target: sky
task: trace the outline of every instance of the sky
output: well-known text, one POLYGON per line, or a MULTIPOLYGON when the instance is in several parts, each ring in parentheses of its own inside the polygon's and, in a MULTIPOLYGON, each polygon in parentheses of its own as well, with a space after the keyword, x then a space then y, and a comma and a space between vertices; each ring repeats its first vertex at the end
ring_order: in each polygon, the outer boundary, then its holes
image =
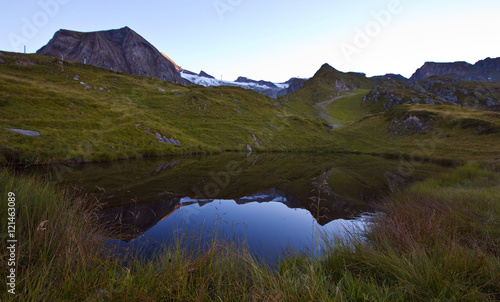
POLYGON ((0 51, 23 52, 25 44, 28 53, 33 53, 46 44, 60 28, 86 32, 130 27, 183 68, 197 73, 202 70, 218 78, 233 80, 239 76, 282 83, 292 77, 310 78, 325 62, 341 71, 363 72, 370 76, 395 73, 409 77, 427 61, 441 62, 464 61, 473 63, 488 57, 500 57, 500 1, 496 0, 360 0, 352 1, 318 0, 301 1, 289 0, 156 0, 107 0, 103 1, 51 0, 0 0, 0 51))

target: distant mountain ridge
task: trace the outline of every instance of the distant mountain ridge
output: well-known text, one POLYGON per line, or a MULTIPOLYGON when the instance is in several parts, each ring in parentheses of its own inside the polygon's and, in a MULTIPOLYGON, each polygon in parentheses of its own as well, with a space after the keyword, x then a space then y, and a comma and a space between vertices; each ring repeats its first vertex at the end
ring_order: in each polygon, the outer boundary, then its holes
POLYGON ((223 85, 240 87, 246 89, 250 89, 275 99, 286 94, 292 93, 302 88, 308 79, 293 78, 283 83, 275 83, 263 80, 257 81, 240 76, 235 81, 219 80, 203 71, 197 74, 188 70, 181 70, 181 76, 194 84, 205 86, 221 86, 223 85))
POLYGON ((37 51, 38 54, 60 58, 69 61, 84 63, 117 71, 123 71, 131 74, 155 76, 160 79, 181 84, 190 84, 188 81, 181 77, 178 71, 179 67, 169 58, 165 55, 159 52, 155 47, 134 31, 127 27, 119 29, 86 33, 60 29, 49 42, 49 43, 37 51))
POLYGON ((386 81, 399 81, 417 83, 432 77, 446 77, 454 80, 484 82, 500 82, 500 58, 487 58, 478 62, 473 65, 466 62, 443 63, 427 62, 413 74, 409 80, 398 74, 389 74, 367 78, 365 74, 352 72, 343 73, 327 64, 323 65, 308 84, 309 79, 292 78, 284 83, 275 83, 268 81, 250 79, 246 77, 240 77, 234 81, 219 80, 203 71, 198 74, 185 70, 178 65, 164 53, 159 52, 155 47, 129 27, 119 29, 86 33, 60 29, 49 42, 36 53, 59 58, 69 61, 85 63, 113 70, 138 75, 146 75, 184 85, 195 84, 206 86, 218 86, 225 85, 251 89, 260 93, 276 99, 284 95, 291 94, 309 85, 319 85, 324 87, 318 90, 318 86, 310 92, 317 96, 319 91, 333 90, 341 92, 347 92, 360 88, 365 89, 380 85, 386 81))
POLYGON ((412 75, 409 81, 417 82, 433 76, 442 76, 460 80, 468 81, 489 82, 500 82, 500 57, 498 58, 488 58, 479 61, 473 65, 466 62, 440 63, 432 62, 427 62, 412 75))

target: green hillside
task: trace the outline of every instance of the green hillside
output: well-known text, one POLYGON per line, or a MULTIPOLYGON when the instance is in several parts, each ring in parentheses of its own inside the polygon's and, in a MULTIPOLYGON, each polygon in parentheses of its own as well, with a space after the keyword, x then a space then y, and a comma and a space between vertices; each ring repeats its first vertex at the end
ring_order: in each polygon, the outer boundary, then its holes
POLYGON ((388 110, 383 113, 368 116, 359 121, 344 126, 335 131, 339 142, 346 150, 365 153, 371 153, 393 155, 404 155, 417 164, 423 159, 446 160, 475 160, 500 161, 500 114, 495 112, 468 109, 450 105, 426 105, 418 104, 400 106, 388 110))
POLYGON ((500 116, 496 112, 462 108, 457 105, 439 105, 419 104, 398 106, 373 115, 373 104, 366 100, 373 82, 361 74, 340 72, 327 65, 323 66, 314 77, 307 82, 303 89, 275 100, 251 90, 225 86, 221 87, 182 86, 145 76, 135 76, 77 63, 64 62, 55 58, 33 55, 2 53, 0 64, 0 164, 14 163, 29 164, 35 163, 104 161, 149 156, 202 153, 215 153, 227 151, 288 152, 345 152, 411 156, 429 159, 500 160, 500 116), (40 136, 29 136, 6 129, 20 129, 40 132, 40 136), (420 146, 432 140, 432 151, 419 152, 420 146))
POLYGON ((431 77, 416 83, 399 80, 393 80, 381 82, 369 92, 365 100, 367 106, 373 112, 380 112, 393 107, 406 104, 451 104, 466 108, 495 111, 500 110, 500 83, 496 82, 473 82, 461 81, 444 77, 431 77))
POLYGON ((2 58, 5 63, 0 65, 0 162, 39 163, 70 161, 96 161, 156 155, 216 152, 231 150, 248 151, 248 146, 255 150, 270 151, 327 150, 333 142, 326 126, 315 120, 286 112, 270 98, 250 90, 232 87, 221 87, 181 86, 144 76, 134 76, 82 64, 66 62, 50 57, 4 53, 2 58), (32 137, 10 131, 5 128, 21 129, 41 132, 41 136, 32 137), (156 137, 156 132, 162 138, 178 140, 180 146, 162 142, 156 137))

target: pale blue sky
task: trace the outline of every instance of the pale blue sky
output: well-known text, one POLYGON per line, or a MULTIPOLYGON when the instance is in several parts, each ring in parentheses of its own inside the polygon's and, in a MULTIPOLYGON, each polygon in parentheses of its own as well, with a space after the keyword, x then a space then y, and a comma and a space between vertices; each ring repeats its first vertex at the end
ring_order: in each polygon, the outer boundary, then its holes
POLYGON ((408 77, 426 61, 453 61, 462 60, 473 63, 485 57, 500 57, 500 0, 453 1, 443 0, 371 0, 345 1, 323 0, 296 1, 232 0, 194 0, 160 1, 104 0, 100 1, 54 0, 29 1, 23 0, 0 0, 0 50, 21 52, 25 43, 29 52, 34 52, 47 43, 56 31, 62 28, 86 32, 119 28, 129 26, 184 68, 196 72, 202 69, 218 78, 233 80, 240 75, 259 80, 284 81, 294 76, 311 77, 324 62, 340 70, 364 72, 370 76, 388 73, 400 73, 408 77))

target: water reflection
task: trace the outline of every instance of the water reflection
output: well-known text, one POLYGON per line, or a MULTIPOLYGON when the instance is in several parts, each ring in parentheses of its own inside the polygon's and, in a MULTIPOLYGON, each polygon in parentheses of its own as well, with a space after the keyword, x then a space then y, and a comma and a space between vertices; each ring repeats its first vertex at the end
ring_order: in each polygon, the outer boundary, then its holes
MULTIPOLYGON (((133 250, 154 251, 159 246, 180 238, 194 237, 203 242, 209 242, 216 236, 229 240, 238 240, 247 244, 251 252, 265 258, 275 255, 290 247, 305 250, 311 249, 318 242, 317 233, 324 233, 340 236, 364 225, 373 201, 378 199, 389 191, 385 175, 398 173, 399 161, 388 160, 378 157, 355 155, 299 155, 267 154, 248 157, 240 154, 224 154, 215 156, 167 158, 72 166, 55 166, 43 172, 48 179, 76 187, 83 187, 85 191, 97 194, 105 204, 102 214, 102 222, 111 230, 114 239, 109 243, 133 250)), ((443 172, 447 168, 424 162, 415 172, 403 180, 410 182, 443 172)))

